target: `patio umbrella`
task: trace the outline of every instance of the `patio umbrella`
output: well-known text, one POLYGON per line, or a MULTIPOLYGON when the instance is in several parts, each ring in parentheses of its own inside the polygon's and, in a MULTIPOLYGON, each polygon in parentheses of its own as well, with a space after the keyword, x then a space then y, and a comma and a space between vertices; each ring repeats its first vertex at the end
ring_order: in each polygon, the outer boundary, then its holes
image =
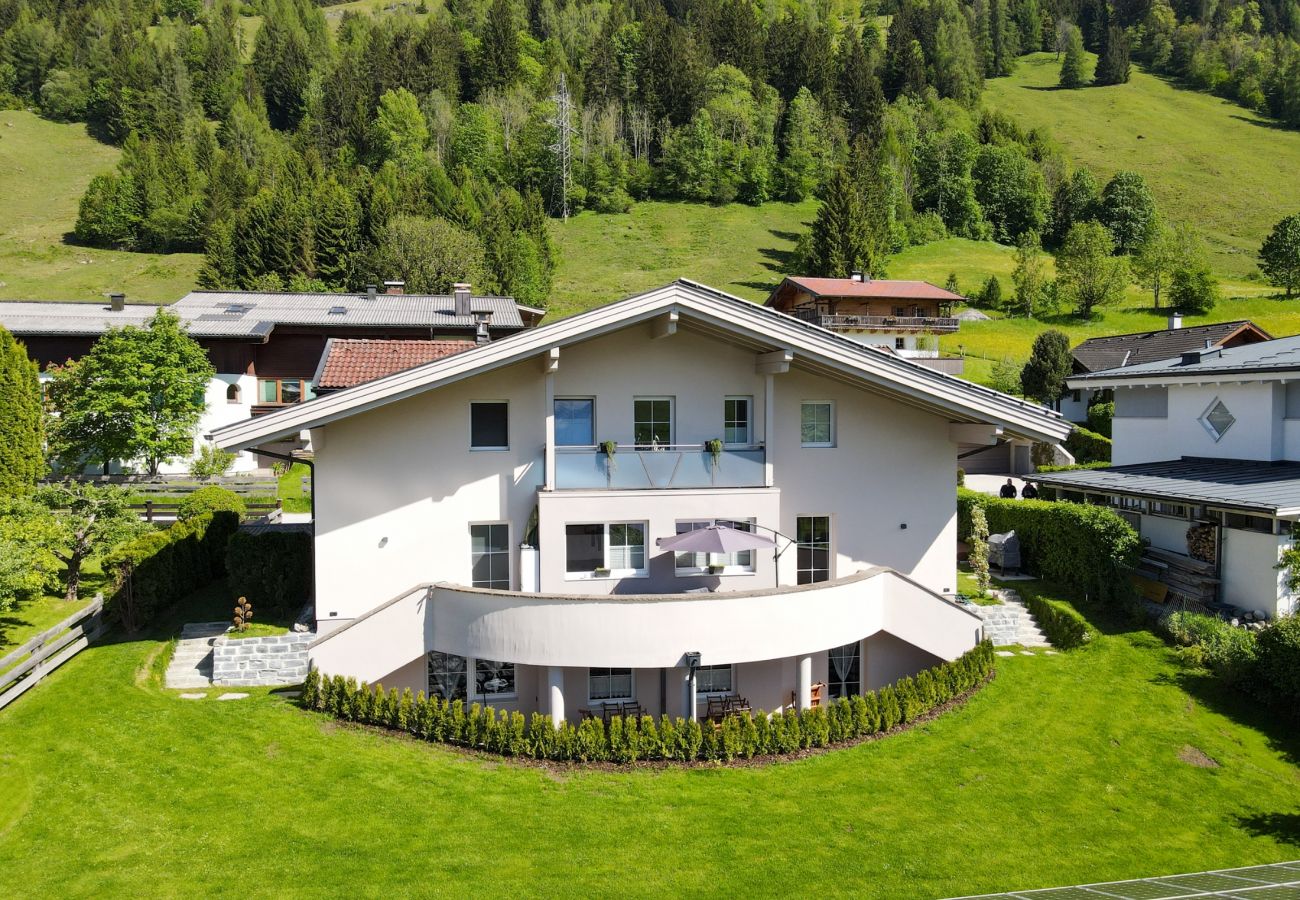
POLYGON ((689 552, 715 554, 729 554, 748 550, 771 548, 776 545, 775 540, 752 533, 721 525, 712 525, 693 530, 667 538, 658 538, 657 543, 661 550, 677 552, 689 552))

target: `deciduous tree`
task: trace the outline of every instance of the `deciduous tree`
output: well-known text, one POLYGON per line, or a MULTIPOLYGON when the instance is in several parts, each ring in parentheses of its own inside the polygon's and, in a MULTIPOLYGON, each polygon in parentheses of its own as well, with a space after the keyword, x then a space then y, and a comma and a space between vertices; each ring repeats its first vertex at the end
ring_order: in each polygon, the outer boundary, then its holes
POLYGON ((1097 222, 1081 222, 1072 227, 1057 257, 1058 285, 1065 299, 1074 304, 1077 315, 1088 318, 1096 306, 1118 302, 1127 283, 1128 268, 1126 259, 1113 256, 1114 244, 1106 228, 1097 222))
POLYGON ((1128 254, 1136 252, 1146 241, 1157 221, 1157 210, 1154 198, 1143 176, 1134 172, 1122 171, 1115 174, 1102 190, 1098 206, 1098 217, 1110 233, 1117 253, 1128 254))
POLYGON ((1072 370, 1072 357, 1068 338, 1065 333, 1055 329, 1050 329, 1039 334, 1034 341, 1030 358, 1021 371, 1021 387, 1024 395, 1050 406, 1055 404, 1066 389, 1066 381, 1072 370))
POLYGON ((447 293, 456 282, 468 282, 482 289, 491 289, 482 243, 472 234, 441 218, 431 219, 413 216, 396 216, 388 222, 382 233, 372 261, 372 270, 379 279, 395 278, 405 280, 408 290, 417 293, 447 293))
POLYGON ((1031 230, 1021 234, 1017 242, 1016 257, 1016 265, 1012 275, 1012 280, 1015 287, 1015 301, 1018 312, 1031 319, 1037 314, 1047 281, 1046 259, 1042 251, 1038 232, 1031 230))
POLYGON ((1300 287, 1300 213, 1283 218, 1275 224, 1263 243, 1259 254, 1261 270, 1272 284, 1284 289, 1286 298, 1290 298, 1300 287))
POLYGON ((78 600, 83 567, 88 558, 146 530, 129 505, 129 496, 122 488, 110 485, 102 486, 81 482, 62 482, 39 489, 34 498, 49 512, 49 518, 34 524, 35 540, 58 559, 64 566, 65 600, 72 601, 78 600))

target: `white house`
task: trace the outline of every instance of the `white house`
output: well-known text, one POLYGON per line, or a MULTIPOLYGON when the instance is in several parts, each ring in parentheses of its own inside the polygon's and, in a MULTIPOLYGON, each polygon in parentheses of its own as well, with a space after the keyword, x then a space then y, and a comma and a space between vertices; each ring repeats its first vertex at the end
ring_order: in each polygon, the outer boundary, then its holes
POLYGON ((311 660, 321 671, 569 719, 608 703, 638 703, 649 713, 689 714, 705 697, 739 693, 756 708, 776 708, 870 689, 962 653, 980 640, 980 619, 944 597, 955 589, 955 457, 957 444, 1012 435, 1057 443, 1069 430, 1057 414, 863 346, 828 330, 690 282, 681 282, 220 430, 213 436, 220 446, 243 451, 309 428, 315 451, 317 638, 311 660), (658 541, 715 523, 755 533, 767 546, 723 555, 660 550, 658 541))
POLYGON ((1277 565, 1281 551, 1292 543, 1294 524, 1300 516, 1300 335, 1235 346, 1203 346, 1174 357, 1070 378, 1069 387, 1083 391, 1110 390, 1114 395, 1113 468, 1041 475, 1041 483, 1059 488, 1067 498, 1115 505, 1150 543, 1145 575, 1171 595, 1211 605, 1222 604, 1275 617, 1294 609, 1297 601, 1285 589, 1277 565))

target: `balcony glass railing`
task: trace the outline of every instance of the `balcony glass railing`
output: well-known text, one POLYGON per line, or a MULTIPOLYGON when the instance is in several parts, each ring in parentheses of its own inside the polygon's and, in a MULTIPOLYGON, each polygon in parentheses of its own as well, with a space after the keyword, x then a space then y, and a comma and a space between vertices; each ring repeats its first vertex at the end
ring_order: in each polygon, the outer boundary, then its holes
POLYGON ((703 445, 663 445, 653 449, 643 449, 633 445, 619 445, 612 458, 597 447, 556 447, 555 452, 555 484, 557 489, 605 489, 614 490, 761 487, 765 485, 765 450, 761 447, 725 449, 715 458, 703 445))

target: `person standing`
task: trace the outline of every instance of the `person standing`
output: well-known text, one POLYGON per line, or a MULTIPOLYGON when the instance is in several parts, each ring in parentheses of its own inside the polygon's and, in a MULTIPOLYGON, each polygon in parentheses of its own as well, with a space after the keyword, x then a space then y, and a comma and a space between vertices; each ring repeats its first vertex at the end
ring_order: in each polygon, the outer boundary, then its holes
POLYGON ((1005 484, 1000 488, 1000 497, 1004 499, 1015 499, 1017 496, 1017 490, 1012 478, 1008 478, 1005 484))

